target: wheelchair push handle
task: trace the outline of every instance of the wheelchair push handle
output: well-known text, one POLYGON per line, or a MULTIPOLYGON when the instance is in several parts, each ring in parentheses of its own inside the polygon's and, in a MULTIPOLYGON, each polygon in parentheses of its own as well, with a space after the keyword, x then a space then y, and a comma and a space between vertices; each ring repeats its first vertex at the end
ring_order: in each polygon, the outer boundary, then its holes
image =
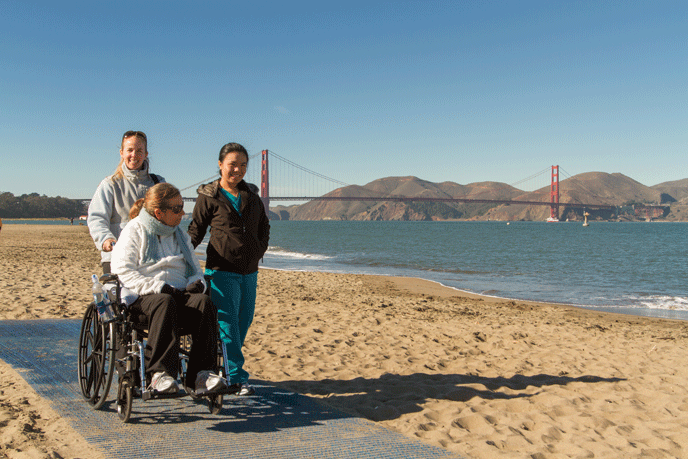
POLYGON ((99 280, 101 284, 113 283, 117 283, 119 282, 117 274, 107 273, 109 274, 104 274, 100 276, 99 280))

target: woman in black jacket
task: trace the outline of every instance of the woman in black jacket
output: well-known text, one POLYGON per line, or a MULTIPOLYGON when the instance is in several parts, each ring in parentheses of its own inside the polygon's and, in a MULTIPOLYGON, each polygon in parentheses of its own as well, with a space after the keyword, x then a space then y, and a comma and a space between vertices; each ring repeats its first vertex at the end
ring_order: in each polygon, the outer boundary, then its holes
POLYGON ((192 220, 188 231, 195 248, 201 243, 209 226, 211 231, 207 251, 205 274, 211 276, 211 298, 217 309, 220 328, 220 337, 226 347, 229 373, 226 377, 230 384, 242 384, 238 395, 251 395, 255 391, 248 383, 249 374, 243 368, 244 361, 242 347, 254 315, 257 285, 258 263, 267 249, 269 238, 269 223, 265 208, 259 196, 252 191, 243 179, 246 172, 249 158, 246 149, 238 143, 228 143, 221 148, 219 156, 220 179, 199 187, 192 220))

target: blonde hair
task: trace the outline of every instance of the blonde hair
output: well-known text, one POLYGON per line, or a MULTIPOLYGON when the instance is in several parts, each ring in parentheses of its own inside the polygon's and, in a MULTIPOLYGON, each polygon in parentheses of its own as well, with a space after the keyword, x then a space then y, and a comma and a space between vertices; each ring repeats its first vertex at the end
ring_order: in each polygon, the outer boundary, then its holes
MULTIPOLYGON (((147 137, 145 133, 141 131, 137 131, 129 130, 124 133, 122 138, 121 145, 120 149, 122 149, 124 140, 130 137, 137 137, 143 140, 145 145, 145 150, 148 154, 147 147, 147 137)), ((116 170, 112 176, 112 181, 122 179, 123 175, 122 165, 124 161, 124 158, 121 158, 116 170)))
POLYGON ((141 208, 145 208, 148 213, 153 217, 155 209, 163 209, 167 207, 166 204, 168 201, 181 195, 180 191, 173 185, 168 183, 163 182, 155 185, 147 190, 145 197, 136 201, 131 208, 129 214, 130 219, 134 219, 139 215, 141 208))

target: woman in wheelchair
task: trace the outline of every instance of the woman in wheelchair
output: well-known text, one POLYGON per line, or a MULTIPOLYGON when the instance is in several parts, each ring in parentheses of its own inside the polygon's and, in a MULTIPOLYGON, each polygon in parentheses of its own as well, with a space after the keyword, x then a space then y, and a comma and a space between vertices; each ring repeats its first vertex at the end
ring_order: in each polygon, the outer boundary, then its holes
MULTIPOLYGON (((217 325, 216 310, 206 292, 207 287, 199 263, 188 235, 178 227, 184 213, 182 197, 178 189, 169 183, 159 183, 148 189, 144 198, 138 200, 131 209, 130 216, 131 220, 123 230, 112 254, 112 273, 117 274, 122 285, 137 294, 138 298, 129 306, 133 316, 145 316, 148 338, 145 354, 146 377, 150 383, 150 389, 162 393, 175 393, 179 391, 177 383, 180 335, 192 334, 192 343, 185 385, 199 394, 226 388, 226 380, 213 372, 217 361, 217 325)), ((118 349, 118 357, 122 356, 123 349, 118 349)))

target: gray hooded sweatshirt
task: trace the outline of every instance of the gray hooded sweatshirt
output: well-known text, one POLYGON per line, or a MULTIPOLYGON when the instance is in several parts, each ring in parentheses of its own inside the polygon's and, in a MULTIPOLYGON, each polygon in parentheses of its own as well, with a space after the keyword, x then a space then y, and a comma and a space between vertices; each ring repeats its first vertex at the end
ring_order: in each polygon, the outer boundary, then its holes
MULTIPOLYGON (((87 222, 90 234, 94 241, 96 248, 101 251, 101 262, 109 262, 111 258, 111 252, 102 252, 103 241, 110 239, 118 239, 122 229, 129 221, 129 211, 136 200, 145 197, 146 190, 155 184, 148 171, 148 160, 146 159, 141 170, 131 171, 122 163, 123 177, 116 179, 112 176, 107 177, 101 181, 89 205, 87 222)), ((156 175, 157 182, 165 182, 164 178, 156 175)))

